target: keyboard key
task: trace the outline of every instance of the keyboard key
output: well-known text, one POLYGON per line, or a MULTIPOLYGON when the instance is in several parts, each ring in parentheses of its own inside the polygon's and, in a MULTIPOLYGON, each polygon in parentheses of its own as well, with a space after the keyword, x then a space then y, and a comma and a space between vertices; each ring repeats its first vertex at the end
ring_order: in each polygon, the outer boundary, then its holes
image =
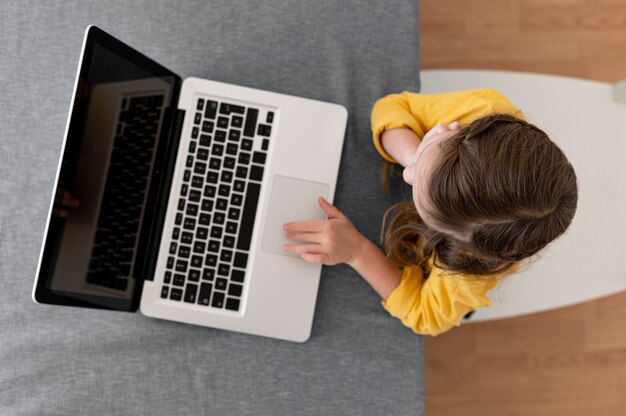
POLYGON ((195 242, 194 243, 193 250, 195 253, 199 253, 204 254, 206 248, 206 244, 205 242, 197 241, 195 242))
POLYGON ((214 223, 216 224, 223 225, 225 221, 225 214, 221 212, 215 212, 213 218, 214 223))
POLYGON ((218 276, 221 276, 228 277, 228 276, 230 272, 230 266, 226 264, 220 263, 218 267, 218 272, 217 270, 218 276))
POLYGON ((220 260, 224 262, 228 263, 232 260, 233 252, 229 250, 225 250, 223 249, 220 256, 220 260))
POLYGON ((195 229, 196 221, 195 219, 189 217, 185 217, 184 223, 183 226, 184 229, 193 230, 195 229))
POLYGON ((270 136, 271 134, 271 127, 268 125, 259 124, 257 133, 262 136, 270 136))
POLYGON ((222 184, 222 185, 219 186, 218 194, 221 196, 226 197, 230 196, 230 190, 231 190, 230 186, 222 184))
POLYGON ((244 133, 243 131, 244 136, 254 137, 256 129, 257 122, 258 116, 258 109, 248 108, 246 115, 246 119, 244 129, 244 133))
POLYGON ((239 209, 232 207, 234 208, 230 208, 228 212, 228 218, 232 220, 235 220, 239 219, 240 213, 240 209, 239 209))
POLYGON ((200 113, 196 113, 195 116, 194 120, 194 124, 198 125, 199 124, 200 124, 202 118, 202 114, 200 113))
POLYGON ((182 298, 182 293, 183 293, 181 289, 173 288, 172 287, 170 294, 170 299, 173 300, 180 301, 182 298))
POLYGON ((262 149, 263 151, 267 151, 269 147, 269 140, 267 139, 263 139, 262 145, 262 149))
POLYGON ((205 265, 212 268, 217 266, 217 262, 218 258, 217 255, 212 254, 208 254, 205 259, 205 265))
POLYGON ((218 128, 224 128, 222 129, 228 128, 229 123, 229 119, 225 117, 219 117, 217 123, 218 128))
POLYGON ((202 132, 205 133, 212 133, 214 128, 214 123, 210 121, 204 121, 202 125, 202 132))
POLYGON ((209 214, 201 213, 198 220, 198 223, 202 225, 210 225, 211 221, 211 217, 209 214))
POLYGON ((232 113, 243 114, 245 110, 245 107, 236 105, 223 103, 220 106, 220 114, 230 115, 232 113))
MULTIPOLYGON (((226 227, 225 231, 228 233, 232 234, 236 234, 237 230, 237 223, 235 222, 229 221, 226 223, 226 227)), ((233 247, 233 245, 228 246, 231 247, 233 247)))
POLYGON ((191 258, 191 266, 194 267, 202 267, 203 259, 202 257, 197 255, 193 255, 191 258))
POLYGON ((231 275, 231 281, 236 282, 242 283, 244 282, 245 272, 242 270, 237 270, 233 269, 231 275))
POLYGON ((242 150, 251 151, 253 147, 253 141, 249 139, 243 139, 241 143, 242 150))
POLYGON ((204 211, 211 212, 213 208, 213 201, 209 199, 204 198, 202 201, 201 209, 204 211))
POLYGON ((241 252, 236 252, 235 256, 234 257, 233 267, 235 267, 245 269, 247 265, 248 258, 248 254, 241 252))
POLYGON ((196 269, 190 269, 188 276, 188 280, 196 282, 199 281, 200 277, 200 270, 196 269))
POLYGON ((220 246, 220 242, 216 240, 210 240, 209 243, 208 247, 208 251, 212 253, 218 253, 219 251, 220 246))
POLYGON ((266 160, 266 153, 260 152, 256 152, 256 150, 253 154, 253 158, 252 159, 253 163, 261 164, 261 165, 265 164, 266 160))
POLYGON ((269 124, 273 123, 274 113, 270 111, 270 112, 267 113, 266 122, 269 124))
POLYGON ((192 179, 191 186, 195 188, 202 188, 202 187, 204 183, 203 177, 194 175, 192 179))
POLYGON ((207 100, 206 110, 205 113, 205 117, 209 119, 215 119, 217 113, 217 109, 218 103, 214 101, 207 100))
POLYGON ((185 297, 184 301, 190 303, 195 303, 198 286, 199 285, 189 283, 186 287, 185 292, 185 297))
POLYGON ((229 310, 236 311, 238 311, 240 303, 240 301, 239 299, 231 298, 229 297, 226 302, 225 308, 229 310))
POLYGON ((198 162, 196 162, 194 168, 194 173, 202 175, 206 172, 206 163, 198 162))
POLYGON ((200 286, 200 292, 198 298, 198 303, 204 305, 208 305, 211 293, 212 286, 208 283, 202 283, 200 286))
POLYGON ((228 292, 228 294, 232 296, 241 297, 242 293, 242 289, 243 287, 242 285, 234 284, 230 284, 228 292))
POLYGON ((183 286, 185 281, 185 276, 181 274, 174 274, 173 283, 174 285, 179 286, 183 286))
POLYGON ((215 289, 218 290, 226 290, 227 282, 227 280, 226 279, 218 278, 215 282, 215 289))
POLYGON ((164 282, 165 284, 169 284, 171 281, 172 273, 170 271, 166 271, 164 277, 164 282))
POLYGON ((212 148, 211 149, 211 154, 214 156, 222 156, 224 152, 224 145, 220 144, 214 144, 212 148))
POLYGON ((187 231, 183 232, 181 238, 181 242, 185 244, 191 244, 193 239, 193 234, 190 232, 185 232, 187 231))
POLYGON ((210 169, 217 170, 219 171, 221 166, 221 159, 219 158, 212 157, 209 162, 209 165, 210 169))
POLYGON ((238 180, 237 179, 234 183, 233 188, 234 191, 243 193, 245 188, 245 182, 238 180))
POLYGON ((211 236, 212 238, 221 239, 223 231, 223 229, 222 227, 214 226, 211 229, 211 236))
POLYGON ((198 101, 197 105, 197 109, 198 111, 202 111, 204 106, 204 101, 205 103, 204 99, 201 99, 201 97, 198 101))
POLYGON ((197 215, 198 211, 198 205, 189 203, 187 206, 187 210, 186 211, 187 215, 191 215, 193 216, 197 215))
POLYGON ((196 231, 196 237, 203 240, 207 239, 208 235, 208 228, 204 227, 198 227, 196 231))
MULTIPOLYGON (((201 137, 199 143, 200 146, 209 147, 211 144, 211 136, 207 135, 201 135, 201 137)), ((208 155, 208 151, 205 149, 199 149, 197 157, 200 158, 200 150, 207 153, 208 155)))
POLYGON ((234 129, 229 131, 229 135, 228 137, 229 141, 234 142, 238 142, 240 138, 240 134, 241 134, 239 130, 234 130, 234 129))
POLYGON ((223 170, 221 174, 220 179, 222 183, 231 183, 233 178, 233 171, 223 170))
POLYGON ((237 243, 237 249, 247 251, 250 249, 251 239, 260 191, 260 185, 255 183, 249 183, 247 188, 242 218, 241 221, 239 237, 237 243))
POLYGON ((187 271, 188 263, 187 261, 181 260, 177 260, 175 270, 179 272, 185 272, 187 271))
POLYGON ((243 201, 243 195, 235 193, 232 193, 230 203, 234 206, 241 206, 243 201))
POLYGON ((228 143, 226 149, 226 153, 232 155, 236 155, 238 151, 238 145, 234 143, 228 143))
POLYGON ((216 130, 215 135, 215 139, 217 142, 224 143, 226 140, 226 131, 222 130, 216 130))
POLYGON ((201 194, 201 192, 197 190, 191 190, 189 193, 189 200, 192 202, 200 202, 201 194))
POLYGON ((240 164, 243 164, 248 165, 250 162, 251 155, 247 152, 240 152, 238 160, 240 164))
POLYGON ((233 116, 231 120, 231 126, 234 127, 240 128, 243 127, 243 117, 237 116, 233 116))
POLYGON ((213 281, 215 276, 215 269, 211 268, 207 268, 203 269, 202 279, 204 280, 213 281))
MULTIPOLYGON (((216 194, 216 188, 217 187, 208 185, 206 186, 205 186, 203 195, 208 198, 214 198, 216 194)), ((213 181, 214 179, 212 176, 209 182, 213 181)))
POLYGON ((178 252, 179 257, 184 258, 188 258, 190 257, 190 253, 191 251, 189 246, 181 245, 178 252))
POLYGON ((250 171, 250 179, 253 180, 257 181, 261 181, 263 176, 263 171, 264 171, 263 167, 252 165, 250 171))
POLYGON ((209 171, 209 172, 207 175, 207 182, 214 184, 215 184, 218 182, 219 178, 219 173, 216 171, 209 171))
POLYGON ((224 164, 223 166, 228 169, 234 169, 236 163, 236 159, 232 157, 225 157, 224 160, 224 164))
POLYGON ((169 290, 168 286, 164 286, 162 287, 161 298, 167 299, 168 294, 169 290))
POLYGON ((248 168, 244 166, 238 166, 236 170, 236 177, 239 178, 246 179, 248 175, 248 168))
POLYGON ((225 297, 224 293, 218 292, 214 292, 213 297, 213 299, 211 305, 212 306, 216 308, 221 308, 223 307, 224 297, 225 297))

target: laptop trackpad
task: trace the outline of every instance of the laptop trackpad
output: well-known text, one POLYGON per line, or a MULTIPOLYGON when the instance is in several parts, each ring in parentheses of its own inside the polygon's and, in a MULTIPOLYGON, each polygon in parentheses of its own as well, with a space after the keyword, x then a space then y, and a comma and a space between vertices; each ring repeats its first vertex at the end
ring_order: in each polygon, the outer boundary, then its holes
POLYGON ((286 223, 296 221, 321 220, 327 217, 319 206, 317 199, 321 196, 328 199, 330 185, 275 175, 271 192, 268 213, 263 234, 262 251, 286 256, 299 257, 293 254, 285 252, 281 247, 287 243, 299 243, 285 237, 282 226, 286 223))

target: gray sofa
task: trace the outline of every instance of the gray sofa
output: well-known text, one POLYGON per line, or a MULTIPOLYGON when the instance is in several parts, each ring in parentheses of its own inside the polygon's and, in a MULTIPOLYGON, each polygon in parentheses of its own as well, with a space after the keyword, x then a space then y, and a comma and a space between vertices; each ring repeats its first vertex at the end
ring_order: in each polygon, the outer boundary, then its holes
POLYGON ((0 280, 0 415, 151 415, 190 414, 215 415, 423 415, 423 342, 384 311, 375 292, 348 266, 324 267, 311 339, 304 345, 147 318, 142 315, 35 304, 30 298, 84 30, 92 22, 183 76, 196 76, 344 104, 350 116, 335 202, 371 240, 377 239, 383 211, 402 191, 388 197, 382 193, 378 177, 381 160, 370 141, 369 114, 374 100, 388 93, 419 89, 418 2, 413 0, 365 1, 361 0, 181 1, 12 1, 0 3, 0 79, 2 83, 0 123, 0 280))

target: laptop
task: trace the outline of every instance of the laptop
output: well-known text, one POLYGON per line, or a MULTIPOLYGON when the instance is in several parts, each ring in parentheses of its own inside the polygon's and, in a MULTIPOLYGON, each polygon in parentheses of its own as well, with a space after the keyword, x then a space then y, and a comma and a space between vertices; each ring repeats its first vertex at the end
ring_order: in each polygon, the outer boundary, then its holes
POLYGON ((304 343, 310 337, 322 265, 311 264, 281 250, 287 241, 281 226, 289 221, 325 219, 317 201, 319 196, 333 201, 347 121, 347 110, 340 105, 197 78, 182 78, 94 25, 86 31, 33 290, 34 302, 134 312, 138 311, 150 317, 304 343))

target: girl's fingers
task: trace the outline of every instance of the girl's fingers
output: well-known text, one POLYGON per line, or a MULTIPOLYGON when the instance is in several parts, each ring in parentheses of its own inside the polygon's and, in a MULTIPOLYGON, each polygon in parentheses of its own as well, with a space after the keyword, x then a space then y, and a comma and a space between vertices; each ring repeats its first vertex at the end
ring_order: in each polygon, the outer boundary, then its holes
POLYGON ((319 197, 318 201, 320 206, 328 216, 330 218, 346 218, 344 214, 338 209, 331 204, 322 197, 319 197))
POLYGON ((301 253, 301 258, 306 261, 312 263, 327 263, 329 260, 327 255, 323 254, 303 253, 302 255, 301 253))
POLYGON ((306 221, 294 222, 288 223, 283 225, 283 229, 287 232, 317 232, 321 231, 326 220, 321 220, 317 221, 306 221))
POLYGON ((282 246, 285 251, 297 254, 310 253, 319 254, 320 250, 320 245, 316 244, 306 244, 302 245, 294 244, 286 244, 282 246))
POLYGON ((297 232, 287 231, 285 234, 289 239, 294 240, 312 243, 320 243, 322 239, 322 234, 317 232, 297 232))

